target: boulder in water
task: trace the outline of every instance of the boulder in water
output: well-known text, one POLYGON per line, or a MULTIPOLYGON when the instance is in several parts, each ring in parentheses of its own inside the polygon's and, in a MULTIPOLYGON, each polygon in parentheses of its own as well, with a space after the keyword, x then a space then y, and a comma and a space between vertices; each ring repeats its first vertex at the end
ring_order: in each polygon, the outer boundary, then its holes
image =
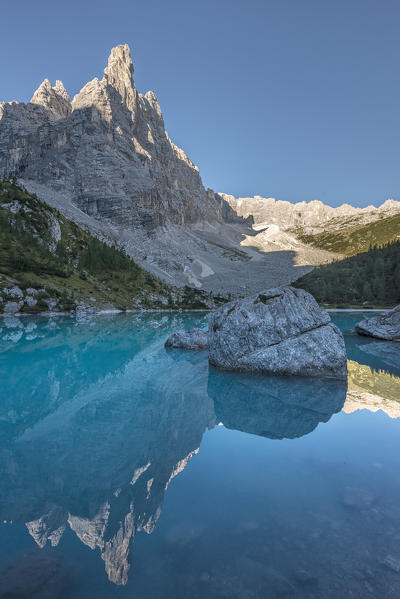
POLYGON ((377 316, 365 319, 355 325, 356 332, 361 335, 368 336, 388 341, 395 341, 400 342, 400 304, 398 306, 377 316))
POLYGON ((207 331, 196 328, 188 331, 183 330, 179 330, 170 335, 165 343, 165 347, 182 349, 193 350, 202 350, 207 349, 208 345, 207 331))
POLYGON ((209 348, 209 361, 213 365, 226 370, 283 375, 315 376, 345 379, 347 375, 347 359, 343 335, 331 321, 327 311, 319 307, 313 296, 303 290, 288 286, 281 288, 273 288, 253 296, 227 304, 215 311, 211 316, 208 336, 209 348))

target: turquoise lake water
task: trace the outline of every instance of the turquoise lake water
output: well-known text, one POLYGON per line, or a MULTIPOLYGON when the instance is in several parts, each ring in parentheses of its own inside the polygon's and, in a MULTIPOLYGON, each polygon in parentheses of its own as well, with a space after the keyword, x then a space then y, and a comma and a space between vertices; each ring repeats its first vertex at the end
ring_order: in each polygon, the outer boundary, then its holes
POLYGON ((356 336, 352 328, 363 314, 338 312, 331 317, 345 333, 349 364, 348 384, 328 380, 263 377, 220 372, 208 366, 207 353, 164 349, 164 340, 176 328, 206 327, 208 315, 199 313, 97 315, 79 320, 67 317, 0 318, 0 598, 102 598, 169 599, 342 598, 400 599, 400 351, 395 345, 356 336))

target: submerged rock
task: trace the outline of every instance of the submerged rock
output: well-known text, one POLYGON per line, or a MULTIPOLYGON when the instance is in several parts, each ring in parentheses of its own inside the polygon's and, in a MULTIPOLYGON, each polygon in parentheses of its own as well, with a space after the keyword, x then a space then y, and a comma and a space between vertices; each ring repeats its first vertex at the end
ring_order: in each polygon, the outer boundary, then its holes
POLYGON ((347 360, 343 335, 331 321, 327 311, 319 307, 313 296, 303 290, 289 287, 274 288, 250 297, 224 305, 211 316, 209 331, 209 360, 212 365, 228 370, 284 375, 317 376, 345 379, 347 375, 347 360))
POLYGON ((398 573, 400 573, 400 559, 396 558, 389 554, 384 559, 382 563, 390 569, 398 573))
POLYGON ((356 332, 361 335, 368 336, 389 341, 396 341, 400 342, 400 304, 398 306, 377 316, 363 320, 355 325, 356 332))
POLYGON ((363 510, 371 508, 375 500, 374 496, 372 494, 365 490, 353 487, 346 487, 344 490, 343 499, 343 503, 345 507, 356 509, 363 510))
POLYGON ((188 331, 180 330, 175 332, 169 337, 165 343, 165 347, 174 348, 193 350, 202 350, 207 349, 208 343, 207 332, 203 330, 196 328, 188 331))

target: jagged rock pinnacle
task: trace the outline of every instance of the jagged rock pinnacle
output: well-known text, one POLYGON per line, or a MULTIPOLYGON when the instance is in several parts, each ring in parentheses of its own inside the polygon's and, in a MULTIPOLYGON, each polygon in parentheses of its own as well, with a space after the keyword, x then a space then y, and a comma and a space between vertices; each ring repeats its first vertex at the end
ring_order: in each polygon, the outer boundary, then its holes
POLYGON ((110 55, 108 59, 108 65, 103 73, 107 77, 111 77, 115 74, 118 75, 118 73, 123 74, 127 71, 130 73, 130 79, 133 75, 134 69, 130 51, 128 44, 123 44, 115 47, 111 49, 110 55))
POLYGON ((66 117, 72 112, 71 104, 69 96, 62 82, 57 80, 56 85, 52 88, 50 81, 46 78, 32 96, 30 103, 42 106, 53 114, 51 115, 56 118, 61 118, 66 117))
POLYGON ((58 80, 56 80, 56 83, 53 89, 54 89, 57 94, 62 97, 67 101, 70 102, 70 98, 69 95, 66 90, 64 85, 63 85, 62 81, 58 80))
POLYGON ((108 66, 105 68, 103 80, 107 85, 115 89, 120 95, 122 101, 132 113, 136 112, 137 93, 133 81, 133 75, 134 69, 129 46, 126 44, 112 48, 108 61, 108 66))
POLYGON ((125 44, 112 48, 108 61, 108 65, 105 69, 103 77, 100 81, 97 77, 85 85, 72 101, 73 110, 94 106, 106 122, 118 121, 121 126, 125 121, 125 126, 129 126, 129 122, 135 121, 137 113, 137 92, 133 80, 133 74, 134 70, 129 47, 125 44))

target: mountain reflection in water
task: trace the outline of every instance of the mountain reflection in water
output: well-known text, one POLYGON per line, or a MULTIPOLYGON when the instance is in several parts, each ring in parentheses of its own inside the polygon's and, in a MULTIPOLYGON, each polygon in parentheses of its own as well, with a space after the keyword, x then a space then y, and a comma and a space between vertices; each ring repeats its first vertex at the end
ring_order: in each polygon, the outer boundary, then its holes
POLYGON ((393 418, 398 418, 399 378, 388 373, 374 372, 369 366, 349 361, 349 384, 331 380, 267 377, 221 372, 208 366, 207 353, 165 350, 163 343, 169 331, 183 326, 206 325, 207 316, 167 315, 126 315, 92 318, 79 322, 69 318, 45 319, 5 319, 0 334, 1 385, 0 422, 0 519, 12 523, 23 522, 38 547, 58 546, 66 530, 70 529, 83 544, 101 554, 109 581, 126 586, 132 559, 131 553, 136 533, 152 533, 160 516, 165 492, 173 478, 182 471, 198 451, 205 431, 221 422, 227 428, 273 439, 294 439, 307 435, 343 408, 348 412, 364 408, 374 410, 383 409, 393 418))

